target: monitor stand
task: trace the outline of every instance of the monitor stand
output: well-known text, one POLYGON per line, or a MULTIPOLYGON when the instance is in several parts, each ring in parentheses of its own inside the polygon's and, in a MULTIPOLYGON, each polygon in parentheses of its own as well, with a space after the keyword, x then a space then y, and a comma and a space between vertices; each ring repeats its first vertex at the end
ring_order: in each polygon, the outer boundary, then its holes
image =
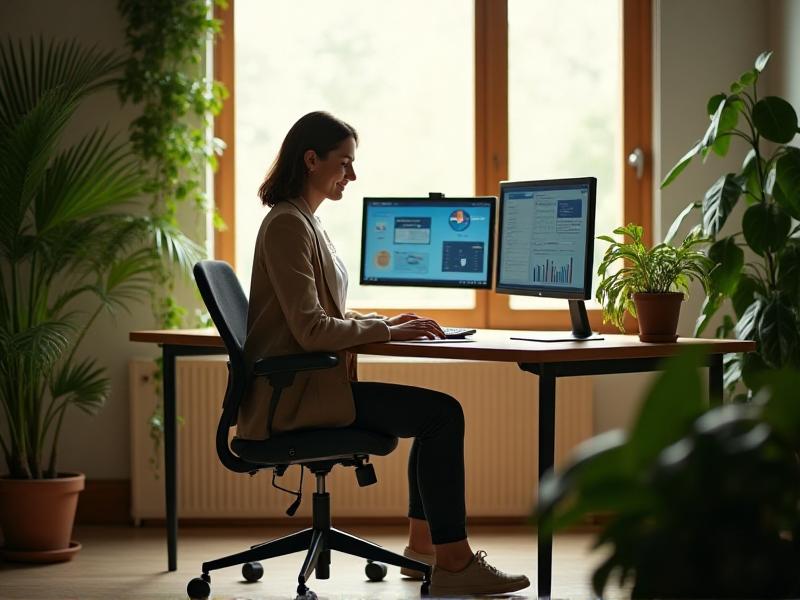
POLYGON ((590 326, 584 302, 583 300, 573 300, 568 300, 572 330, 571 332, 563 331, 537 331, 519 332, 523 335, 511 337, 512 340, 517 340, 543 342, 592 341, 603 340, 602 336, 593 333, 590 326))

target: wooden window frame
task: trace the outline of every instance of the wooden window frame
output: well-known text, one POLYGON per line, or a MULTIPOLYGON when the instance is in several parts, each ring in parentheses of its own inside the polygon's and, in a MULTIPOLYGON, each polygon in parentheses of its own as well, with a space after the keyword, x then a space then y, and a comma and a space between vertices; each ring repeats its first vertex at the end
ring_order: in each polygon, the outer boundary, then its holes
MULTIPOLYGON (((652 8, 650 0, 622 0, 623 134, 622 152, 624 221, 645 224, 645 243, 651 243, 652 217, 652 8), (644 174, 639 179, 632 168, 626 167, 625 156, 635 147, 641 148, 645 157, 644 174)), ((500 181, 508 178, 508 0, 475 0, 475 194, 480 195, 497 195, 500 181)), ((215 232, 215 257, 235 265, 235 87, 234 0, 229 0, 227 10, 215 8, 216 14, 224 23, 214 54, 214 77, 226 86, 230 95, 215 123, 216 135, 226 141, 227 148, 220 161, 214 184, 215 204, 226 225, 225 230, 215 232)), ((511 310, 510 296, 489 290, 476 290, 475 307, 471 309, 432 309, 408 307, 358 307, 359 310, 389 313, 411 311, 426 315, 448 325, 516 329, 569 329, 570 320, 567 308, 555 309, 511 310)), ((608 325, 603 326, 601 310, 588 310, 591 326, 597 331, 612 331, 608 325)))

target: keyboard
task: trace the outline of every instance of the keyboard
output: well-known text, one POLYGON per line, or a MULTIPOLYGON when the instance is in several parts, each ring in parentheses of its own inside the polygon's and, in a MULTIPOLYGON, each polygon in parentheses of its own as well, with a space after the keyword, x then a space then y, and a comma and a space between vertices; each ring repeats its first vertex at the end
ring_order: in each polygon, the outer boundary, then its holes
POLYGON ((465 328, 447 327, 442 327, 446 338, 450 339, 454 339, 463 338, 469 335, 476 333, 476 329, 465 328))

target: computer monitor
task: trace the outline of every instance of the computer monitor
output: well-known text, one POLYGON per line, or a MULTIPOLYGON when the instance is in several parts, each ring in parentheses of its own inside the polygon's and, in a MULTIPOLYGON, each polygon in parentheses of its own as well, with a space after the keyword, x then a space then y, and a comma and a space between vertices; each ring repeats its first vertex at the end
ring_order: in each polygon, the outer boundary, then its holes
POLYGON ((498 248, 495 290, 500 293, 568 299, 573 331, 566 336, 556 334, 542 337, 541 341, 554 341, 564 339, 596 339, 591 332, 583 301, 591 297, 596 191, 596 177, 513 182, 505 181, 500 184, 498 248))
POLYGON ((467 288, 491 288, 496 197, 446 198, 442 197, 414 198, 383 198, 369 197, 363 199, 363 211, 360 279, 361 285, 383 285, 467 288))

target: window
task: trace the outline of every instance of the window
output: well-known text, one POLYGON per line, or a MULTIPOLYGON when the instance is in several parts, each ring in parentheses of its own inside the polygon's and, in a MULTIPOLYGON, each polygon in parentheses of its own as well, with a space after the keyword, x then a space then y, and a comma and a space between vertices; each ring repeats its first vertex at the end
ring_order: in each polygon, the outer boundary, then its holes
POLYGON ((350 270, 349 308, 420 310, 449 324, 503 327, 559 326, 568 321, 565 305, 480 291, 358 286, 362 196, 424 196, 433 190, 450 196, 497 195, 500 179, 537 179, 595 174, 599 180, 597 232, 607 231, 626 220, 641 220, 649 214, 649 186, 630 179, 622 159, 635 145, 648 149, 649 126, 649 101, 649 13, 645 3, 623 0, 590 4, 577 0, 474 0, 409 1, 389 4, 358 0, 342 5, 306 0, 287 3, 235 0, 225 15, 226 27, 217 52, 218 73, 232 92, 218 126, 235 135, 218 172, 216 191, 223 218, 237 225, 216 236, 217 257, 234 261, 243 284, 249 281, 255 235, 265 212, 255 193, 288 128, 302 113, 325 109, 353 124, 362 138, 354 167, 359 179, 349 185, 342 202, 325 202, 318 213, 350 270), (639 61, 629 68, 629 56, 639 61))

